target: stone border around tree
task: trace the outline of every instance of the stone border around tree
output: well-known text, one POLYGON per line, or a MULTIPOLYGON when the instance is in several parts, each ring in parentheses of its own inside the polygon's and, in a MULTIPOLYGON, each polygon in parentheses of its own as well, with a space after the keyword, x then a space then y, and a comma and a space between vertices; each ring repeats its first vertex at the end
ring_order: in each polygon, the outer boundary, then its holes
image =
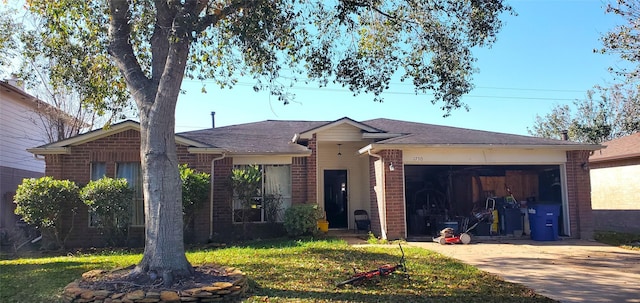
MULTIPOLYGON (((64 302, 72 303, 168 303, 189 302, 193 303, 218 302, 239 302, 248 288, 247 278, 244 273, 237 269, 232 267, 225 267, 229 281, 227 282, 215 282, 208 286, 201 287, 182 290, 136 290, 124 293, 106 290, 88 289, 80 286, 80 279, 70 283, 64 288, 62 296, 64 302)), ((83 279, 86 277, 94 277, 105 273, 108 271, 98 270, 93 270, 83 274, 83 279)))

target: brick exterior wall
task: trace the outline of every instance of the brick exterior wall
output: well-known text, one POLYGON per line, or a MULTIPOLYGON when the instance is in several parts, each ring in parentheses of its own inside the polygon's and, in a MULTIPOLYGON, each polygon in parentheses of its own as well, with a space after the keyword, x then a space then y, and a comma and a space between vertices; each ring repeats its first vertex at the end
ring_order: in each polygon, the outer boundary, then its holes
POLYGON ((591 196, 590 177, 588 168, 583 168, 583 164, 588 163, 589 151, 567 151, 567 158, 566 168, 567 178, 567 193, 569 210, 570 228, 571 234, 573 238, 591 239, 593 236, 593 231, 594 225, 591 204, 591 196))
POLYGON ((383 157, 384 162, 385 182, 385 193, 387 238, 392 240, 397 239, 402 239, 406 237, 404 185, 404 175, 402 158, 403 154, 401 150, 382 150, 378 154, 383 157), (389 167, 392 162, 394 169, 392 172, 389 167))
MULTIPOLYGON (((71 179, 81 186, 89 182, 92 162, 106 162, 106 172, 109 177, 115 177, 116 162, 140 162, 139 132, 135 130, 128 130, 113 135, 71 147, 71 154, 45 155, 46 175, 59 179, 71 179)), ((406 222, 404 190, 403 152, 399 150, 383 150, 379 152, 384 162, 384 188, 386 208, 384 212, 386 220, 380 218, 379 202, 374 188, 377 183, 374 165, 376 157, 369 157, 370 215, 374 234, 381 235, 381 222, 386 222, 387 239, 398 239, 406 237, 406 222), (394 171, 389 170, 390 162, 394 164, 394 171)), ((212 239, 239 239, 244 232, 242 224, 233 224, 232 219, 232 208, 229 176, 233 167, 233 158, 225 157, 214 162, 214 169, 212 177, 213 187, 213 227, 210 226, 211 203, 205 203, 193 222, 193 233, 185 237, 199 243, 212 239)), ((571 232, 573 237, 591 238, 594 224, 591 206, 589 172, 581 166, 588 161, 589 151, 569 151, 567 155, 567 193, 570 212, 571 232)), ((297 204, 317 201, 317 139, 314 134, 308 145, 312 155, 308 157, 293 157, 291 166, 292 184, 292 203, 297 204)), ((67 245, 72 246, 99 246, 104 244, 97 230, 88 226, 88 210, 82 206, 75 219, 73 232, 70 236, 67 245)), ((199 154, 190 154, 185 146, 177 145, 177 151, 179 163, 185 163, 195 170, 210 173, 213 159, 221 155, 199 154)), ((280 233, 282 229, 281 225, 251 224, 249 232, 256 236, 264 236, 272 232, 280 233)), ((132 244, 143 245, 144 227, 135 227, 130 230, 132 244)), ((71 217, 67 214, 66 221, 71 223, 71 217)))
POLYGON ((292 159, 291 172, 292 185, 291 190, 291 201, 292 205, 298 204, 302 204, 306 202, 308 198, 307 191, 308 184, 307 161, 307 157, 295 157, 292 159))
POLYGON ((233 168, 233 158, 224 158, 214 162, 214 174, 212 178, 213 184, 213 234, 214 237, 219 237, 230 229, 232 225, 232 207, 231 203, 232 199, 232 193, 230 189, 230 181, 229 177, 233 168))
MULTIPOLYGON (((45 175, 51 176, 57 179, 68 179, 73 181, 79 186, 83 186, 89 182, 91 177, 91 162, 104 162, 106 166, 106 176, 115 177, 116 164, 120 162, 140 162, 140 153, 139 149, 140 137, 138 130, 127 130, 113 135, 71 147, 71 154, 45 155, 46 168, 45 175)), ((105 244, 97 229, 89 227, 89 216, 87 207, 81 206, 73 220, 73 230, 68 239, 67 246, 76 247, 101 246, 105 244)), ((187 164, 192 168, 198 171, 210 173, 211 160, 215 155, 189 154, 186 146, 177 145, 178 162, 187 164)), ((194 233, 184 236, 194 241, 202 242, 208 239, 210 203, 205 203, 194 219, 193 226, 194 233)), ((129 237, 131 246, 141 246, 144 242, 144 227, 131 227, 129 237)), ((67 214, 62 218, 66 222, 72 222, 71 214, 67 214)))
MULTIPOLYGON (((405 203, 404 192, 404 175, 402 158, 403 154, 401 150, 383 150, 378 153, 382 158, 384 173, 384 195, 386 209, 382 211, 386 217, 386 235, 387 239, 402 239, 406 237, 405 203), (393 162, 394 170, 391 171, 389 165, 393 162)), ((378 199, 375 187, 378 181, 375 170, 375 163, 378 159, 374 157, 369 157, 370 183, 370 196, 371 218, 372 231, 375 235, 380 236, 382 232, 382 224, 384 224, 379 215, 381 211, 378 207, 382 204, 378 199)))

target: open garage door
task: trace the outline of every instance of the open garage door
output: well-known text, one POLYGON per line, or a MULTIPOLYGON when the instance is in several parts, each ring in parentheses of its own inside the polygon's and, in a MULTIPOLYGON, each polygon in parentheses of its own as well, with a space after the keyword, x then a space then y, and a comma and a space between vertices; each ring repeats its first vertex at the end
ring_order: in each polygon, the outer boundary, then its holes
POLYGON ((564 235, 566 222, 564 216, 565 207, 561 206, 563 199, 560 165, 484 165, 480 166, 468 165, 405 165, 405 193, 407 233, 410 238, 430 237, 435 236, 444 227, 455 227, 461 230, 477 221, 480 213, 491 207, 500 213, 493 214, 494 219, 486 219, 473 230, 473 234, 479 236, 499 235, 508 236, 524 232, 528 234, 527 205, 538 204, 550 204, 559 206, 558 235, 564 235))

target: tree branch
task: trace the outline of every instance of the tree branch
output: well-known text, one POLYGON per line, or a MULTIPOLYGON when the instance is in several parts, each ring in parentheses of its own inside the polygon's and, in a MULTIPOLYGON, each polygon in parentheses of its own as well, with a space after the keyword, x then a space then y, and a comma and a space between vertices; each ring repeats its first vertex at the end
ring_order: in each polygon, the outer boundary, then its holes
POLYGON ((145 104, 140 102, 153 102, 155 94, 150 94, 148 90, 152 85, 151 81, 146 77, 136 57, 132 46, 129 41, 131 30, 128 9, 128 2, 119 0, 110 0, 109 7, 111 16, 109 34, 109 45, 108 52, 113 57, 115 62, 123 76, 132 95, 140 107, 145 104))
POLYGON ((238 1, 234 1, 227 6, 222 8, 214 8, 198 21, 195 25, 194 30, 199 33, 205 30, 210 26, 217 24, 220 20, 243 8, 255 5, 259 1, 253 0, 240 0, 238 1))
POLYGON ((412 20, 404 19, 400 19, 396 16, 389 14, 374 6, 373 5, 373 4, 369 2, 366 3, 355 1, 346 0, 342 2, 348 3, 354 6, 359 7, 367 7, 373 10, 379 14, 393 20, 416 24, 418 22, 416 22, 412 20))

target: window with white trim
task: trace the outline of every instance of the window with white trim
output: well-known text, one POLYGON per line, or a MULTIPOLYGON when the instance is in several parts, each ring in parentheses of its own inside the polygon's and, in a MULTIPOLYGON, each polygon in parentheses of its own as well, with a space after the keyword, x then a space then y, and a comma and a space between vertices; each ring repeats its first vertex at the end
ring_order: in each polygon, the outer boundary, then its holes
MULTIPOLYGON (((233 203, 233 222, 238 223, 244 222, 242 218, 246 216, 246 222, 282 222, 284 219, 284 211, 291 206, 291 166, 287 164, 277 165, 270 165, 264 164, 259 166, 262 176, 262 182, 251 205, 244 207, 242 202, 238 198, 234 196, 233 203)), ((234 165, 234 169, 241 169, 248 165, 234 165)))
POLYGON ((139 162, 123 162, 116 164, 116 178, 125 178, 127 181, 130 187, 134 189, 134 198, 132 202, 133 204, 132 210, 131 225, 144 226, 144 205, 142 183, 141 167, 139 162))

